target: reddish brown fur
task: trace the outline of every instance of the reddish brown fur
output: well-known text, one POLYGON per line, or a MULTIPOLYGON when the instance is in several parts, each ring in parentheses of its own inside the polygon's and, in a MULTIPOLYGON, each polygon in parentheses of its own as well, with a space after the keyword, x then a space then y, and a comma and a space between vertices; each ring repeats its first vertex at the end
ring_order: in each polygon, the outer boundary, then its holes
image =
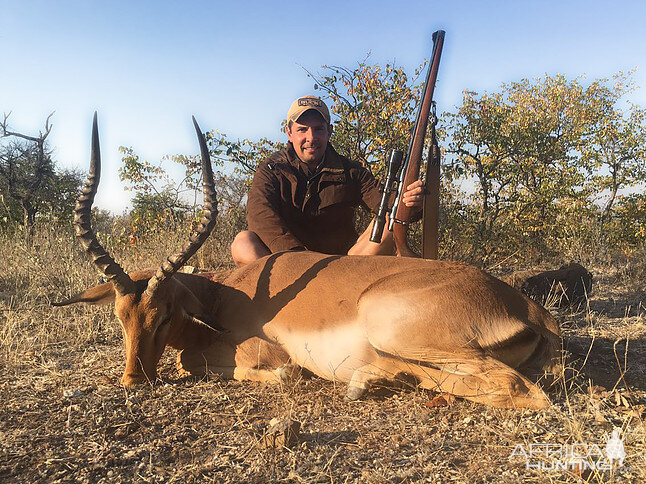
MULTIPOLYGON (((243 268, 225 273, 193 275, 177 273, 153 297, 115 294, 109 283, 88 290, 68 302, 105 303, 115 301, 115 313, 123 324, 126 343, 126 367, 122 380, 125 386, 156 378, 156 365, 166 345, 179 350, 178 365, 184 373, 199 374, 209 371, 231 378, 280 382, 282 365, 297 364, 327 378, 351 382, 348 394, 350 398, 361 395, 372 381, 407 373, 415 375, 424 387, 449 392, 491 405, 542 407, 549 402, 541 390, 511 367, 536 370, 551 365, 560 344, 559 330, 554 319, 544 309, 506 284, 471 266, 462 263, 378 256, 333 256, 304 252, 290 252, 272 255, 243 268), (170 313, 170 323, 157 330, 158 323, 170 313), (218 331, 193 321, 195 315, 218 331)), ((151 270, 130 275, 143 288, 151 270)))

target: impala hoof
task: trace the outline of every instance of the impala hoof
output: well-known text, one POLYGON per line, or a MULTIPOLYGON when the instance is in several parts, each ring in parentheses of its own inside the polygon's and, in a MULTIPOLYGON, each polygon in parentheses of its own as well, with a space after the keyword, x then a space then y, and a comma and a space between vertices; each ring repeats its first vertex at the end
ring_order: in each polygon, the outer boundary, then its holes
POLYGON ((123 387, 128 388, 136 388, 145 384, 151 385, 157 379, 155 374, 151 379, 142 373, 138 373, 132 374, 123 375, 121 379, 121 383, 123 387))
POLYGON ((148 381, 144 379, 123 380, 122 378, 121 383, 121 384, 124 388, 131 389, 135 389, 142 386, 146 383, 148 383, 148 381))
POLYGON ((354 386, 349 386, 345 396, 345 400, 348 401, 355 401, 359 399, 366 393, 366 389, 354 386))

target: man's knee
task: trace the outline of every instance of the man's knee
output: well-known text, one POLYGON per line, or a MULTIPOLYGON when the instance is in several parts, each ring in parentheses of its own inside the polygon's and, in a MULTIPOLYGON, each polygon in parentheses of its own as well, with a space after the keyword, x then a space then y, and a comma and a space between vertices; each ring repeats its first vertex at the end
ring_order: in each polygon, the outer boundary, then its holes
POLYGON ((236 235, 231 245, 232 248, 236 247, 242 247, 249 244, 251 239, 254 237, 257 237, 255 233, 251 231, 247 230, 243 230, 236 235))
POLYGON ((255 232, 246 230, 238 233, 231 244, 231 253, 234 261, 237 266, 245 265, 255 260, 270 254, 269 250, 255 232))
POLYGON ((370 241, 370 237, 375 221, 374 218, 372 221, 358 239, 354 246, 348 251, 348 255, 394 255, 394 242, 392 234, 387 228, 388 224, 385 224, 382 234, 381 242, 375 243, 370 241))

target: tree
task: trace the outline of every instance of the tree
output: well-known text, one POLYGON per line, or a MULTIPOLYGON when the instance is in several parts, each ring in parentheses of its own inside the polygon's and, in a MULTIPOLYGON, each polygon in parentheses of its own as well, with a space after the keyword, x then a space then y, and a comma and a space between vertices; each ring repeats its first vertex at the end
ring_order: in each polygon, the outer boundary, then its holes
POLYGON ((45 141, 53 128, 49 121, 53 113, 46 118, 44 131, 40 131, 36 137, 11 130, 8 123, 9 114, 5 114, 0 126, 0 138, 4 141, 0 146, 0 187, 3 193, 2 208, 7 212, 6 219, 16 221, 20 218, 27 237, 32 235, 34 224, 38 216, 49 215, 57 220, 68 218, 72 212, 75 200, 82 182, 82 176, 79 172, 67 170, 58 170, 45 141), (19 217, 17 211, 21 212, 19 217))
POLYGON ((215 130, 213 130, 205 134, 211 157, 214 162, 220 166, 233 164, 235 173, 243 178, 247 186, 249 186, 259 164, 272 153, 286 147, 286 142, 273 141, 266 138, 262 138, 256 141, 245 139, 234 141, 228 139, 227 135, 215 130))
POLYGON ((120 181, 126 181, 126 189, 136 193, 133 199, 133 214, 147 219, 154 218, 167 218, 174 222, 183 219, 190 208, 186 200, 191 195, 195 202, 201 190, 200 168, 198 157, 186 155, 165 156, 158 165, 154 166, 149 162, 140 158, 131 147, 120 146, 119 150, 122 155, 122 166, 119 170, 120 181), (183 166, 185 175, 179 183, 175 182, 161 166, 163 161, 169 159, 183 166))
POLYGON ((385 169, 384 164, 388 152, 394 149, 406 150, 409 142, 414 118, 423 86, 417 81, 424 66, 420 66, 411 78, 403 68, 388 64, 384 66, 367 64, 365 60, 352 69, 339 66, 331 66, 323 65, 323 74, 314 74, 307 70, 307 74, 315 81, 315 89, 322 90, 332 102, 331 111, 334 117, 332 141, 339 152, 369 167, 376 176, 381 176, 385 169))
MULTIPOLYGON (((126 188, 135 192, 132 202, 133 208, 130 213, 131 242, 141 235, 153 230, 183 221, 190 217, 197 221, 201 216, 200 198, 202 194, 201 159, 199 155, 166 155, 155 165, 140 158, 133 149, 121 146, 120 150, 123 164, 119 171, 120 179, 128 184, 126 188), (169 160, 183 167, 184 171, 183 178, 177 183, 162 165, 169 160)), ((249 163, 249 169, 240 164, 239 172, 226 175, 218 171, 214 172, 215 184, 218 201, 219 220, 226 216, 235 220, 235 224, 244 217, 244 199, 246 195, 245 185, 250 181, 240 174, 247 170, 251 170, 251 157, 241 158, 245 163, 249 163)), ((232 156, 242 152, 247 145, 241 142, 229 142, 223 134, 205 133, 214 166, 222 166, 227 152, 232 156)))
POLYGON ((448 115, 450 140, 447 151, 451 154, 451 162, 445 173, 453 180, 464 178, 473 181, 475 188, 470 199, 479 208, 475 244, 484 260, 493 252, 503 250, 510 252, 531 246, 542 251, 546 249, 549 238, 558 234, 562 223, 563 207, 589 205, 582 160, 579 153, 598 115, 599 94, 596 82, 585 88, 578 79, 569 80, 564 76, 559 75, 532 80, 524 79, 520 81, 502 85, 500 92, 482 95, 465 90, 462 104, 456 113, 448 115))
POLYGON ((591 180, 591 190, 597 194, 606 193, 607 199, 603 207, 601 218, 601 225, 610 217, 620 190, 634 186, 642 181, 646 175, 646 110, 636 105, 630 104, 627 110, 621 109, 620 101, 626 94, 636 90, 631 81, 631 73, 626 74, 621 72, 614 76, 614 84, 611 88, 606 85, 606 80, 598 85, 599 110, 602 114, 597 117, 591 133, 582 149, 582 155, 595 173, 591 180))
POLYGON ((646 241, 646 194, 642 193, 632 193, 619 198, 616 208, 612 213, 612 217, 607 221, 608 228, 613 241, 622 248, 625 252, 629 252, 641 246, 643 248, 646 241))

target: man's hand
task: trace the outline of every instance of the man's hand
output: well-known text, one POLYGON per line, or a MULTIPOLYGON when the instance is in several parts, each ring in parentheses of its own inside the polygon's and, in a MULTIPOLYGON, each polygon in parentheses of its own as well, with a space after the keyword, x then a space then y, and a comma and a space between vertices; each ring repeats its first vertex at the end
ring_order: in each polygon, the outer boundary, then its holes
POLYGON ((424 193, 425 191, 422 185, 422 180, 417 180, 408 186, 406 190, 402 196, 402 201, 406 207, 416 207, 421 208, 423 204, 424 193))

